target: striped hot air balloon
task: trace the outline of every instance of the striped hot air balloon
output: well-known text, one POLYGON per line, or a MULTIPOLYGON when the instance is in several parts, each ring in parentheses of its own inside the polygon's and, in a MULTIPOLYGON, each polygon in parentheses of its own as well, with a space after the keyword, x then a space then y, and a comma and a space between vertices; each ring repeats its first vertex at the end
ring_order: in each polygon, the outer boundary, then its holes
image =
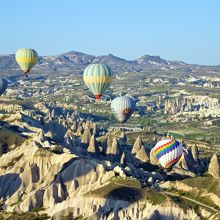
POLYGON ((155 151, 153 151, 156 157, 163 168, 170 168, 174 166, 179 160, 183 152, 182 143, 172 139, 165 139, 167 140, 162 140, 157 143, 153 149, 155 151))
POLYGON ((6 90, 8 86, 8 81, 5 79, 1 77, 0 78, 0 95, 2 95, 6 90))
POLYGON ((16 52, 15 57, 17 62, 23 71, 26 77, 28 73, 31 69, 36 63, 38 59, 38 55, 36 51, 32 49, 31 49, 24 48, 20 49, 16 52))
POLYGON ((134 111, 135 109, 136 104, 135 103, 132 99, 126 96, 122 96, 120 97, 116 97, 111 103, 111 108, 115 115, 119 121, 119 122, 123 123, 127 121, 130 117, 134 111))
POLYGON ((98 101, 101 97, 104 92, 110 85, 112 81, 113 77, 112 71, 111 70, 107 65, 103 64, 89 64, 91 65, 87 66, 83 73, 83 78, 86 85, 95 96, 96 100, 98 101))

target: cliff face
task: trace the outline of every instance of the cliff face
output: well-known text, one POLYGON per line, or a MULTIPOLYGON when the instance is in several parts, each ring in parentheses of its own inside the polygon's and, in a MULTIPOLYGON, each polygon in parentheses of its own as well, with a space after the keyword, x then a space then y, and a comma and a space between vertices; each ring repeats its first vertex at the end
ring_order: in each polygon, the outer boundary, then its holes
POLYGON ((64 153, 60 155, 55 154, 47 149, 39 148, 32 143, 28 141, 14 151, 2 156, 1 161, 1 181, 0 198, 7 199, 6 206, 6 211, 31 211, 31 209, 39 206, 50 207, 56 203, 65 200, 68 196, 72 196, 76 193, 81 192, 85 193, 91 189, 100 185, 103 178, 106 180, 113 175, 106 173, 103 165, 94 160, 80 158, 73 154, 64 153), (15 203, 19 203, 17 205, 13 206, 10 205, 15 203), (12 167, 10 167, 10 163, 14 163, 12 167), (87 187, 82 187, 87 184, 87 187), (18 161, 14 161, 15 158, 18 161))
POLYGON ((210 114, 208 113, 217 114, 218 116, 219 112, 219 100, 216 98, 211 98, 207 96, 192 96, 194 97, 189 96, 187 97, 179 97, 174 99, 166 100, 165 99, 164 114, 171 114, 173 115, 178 113, 189 112, 195 112, 199 114, 206 115, 210 114))
POLYGON ((55 213, 53 211, 53 219, 57 220, 64 216, 67 216, 70 211, 72 212, 71 216, 76 216, 80 215, 86 217, 90 220, 109 220, 116 219, 114 220, 127 219, 135 219, 139 220, 148 219, 155 220, 159 219, 161 220, 168 219, 166 220, 185 219, 191 219, 195 220, 200 219, 198 215, 192 210, 188 210, 186 211, 177 206, 173 203, 168 203, 161 205, 152 205, 151 203, 143 202, 138 202, 130 204, 129 202, 121 200, 116 201, 112 199, 107 199, 90 197, 88 198, 73 198, 66 203, 64 209, 64 204, 58 204, 54 210, 63 209, 55 213))

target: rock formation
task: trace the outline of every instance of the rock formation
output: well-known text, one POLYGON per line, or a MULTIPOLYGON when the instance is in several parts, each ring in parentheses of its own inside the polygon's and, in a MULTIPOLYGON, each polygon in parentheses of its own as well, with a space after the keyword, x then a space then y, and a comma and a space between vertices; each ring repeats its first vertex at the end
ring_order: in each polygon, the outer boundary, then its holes
POLYGON ((179 166, 185 170, 190 171, 188 170, 192 170, 192 165, 190 165, 190 160, 189 162, 188 156, 185 151, 184 153, 183 151, 183 153, 179 161, 176 166, 179 166))
POLYGON ((93 134, 90 140, 89 147, 88 145, 87 151, 91 153, 98 153, 98 149, 97 142, 95 136, 95 134, 93 134))
POLYGON ((123 131, 120 136, 119 138, 119 142, 120 146, 125 147, 127 142, 127 138, 125 132, 123 131))
POLYGON ((77 130, 77 121, 73 121, 73 122, 70 129, 74 132, 78 131, 77 130))
POLYGON ((81 140, 82 147, 83 146, 87 148, 90 142, 91 136, 91 134, 89 128, 86 128, 83 133, 81 140))
POLYGON ((68 149, 73 150, 75 149, 77 144, 73 133, 69 131, 67 131, 64 137, 64 139, 65 145, 68 149))
POLYGON ((140 150, 139 150, 135 156, 136 160, 137 158, 140 163, 144 163, 148 161, 149 158, 147 154, 143 145, 142 145, 140 150))
POLYGON ((139 150, 140 151, 143 144, 143 142, 139 136, 136 138, 136 139, 131 152, 132 154, 136 154, 139 150))
POLYGON ((152 148, 150 152, 150 163, 154 165, 158 165, 159 163, 158 159, 156 158, 154 153, 154 149, 152 148))
MULTIPOLYGON (((127 138, 123 131, 119 139, 111 132, 107 136, 104 128, 95 134, 96 126, 93 122, 88 122, 74 110, 72 116, 62 109, 58 108, 50 115, 51 108, 47 105, 41 105, 43 113, 25 110, 27 116, 20 113, 8 116, 0 114, 0 119, 6 123, 1 123, 0 172, 0 204, 3 214, 29 212, 44 213, 54 220, 79 218, 107 220, 114 219, 135 219, 139 220, 160 218, 169 219, 200 219, 193 208, 186 208, 182 209, 178 202, 168 200, 169 195, 163 200, 163 194, 155 189, 161 181, 166 181, 166 177, 156 172, 152 172, 146 167, 141 168, 134 163, 135 158, 139 163, 146 162, 149 158, 144 145, 139 136, 135 142, 131 154, 130 145, 126 145, 127 138), (158 192, 158 197, 152 203, 151 196, 145 198, 145 192, 152 193, 154 199, 158 192), (98 154, 99 150, 98 145, 104 140, 103 151, 98 154), (143 183, 152 189, 142 188, 143 183), (41 123, 40 118, 44 118, 44 124, 41 123), (90 130, 94 132, 91 137, 90 130), (96 137, 99 141, 97 146, 96 137), (71 116, 75 117, 73 122, 71 116), (84 149, 80 144, 85 145, 84 149), (81 139, 81 144, 77 141, 81 139), (77 131, 79 137, 76 137, 77 131)), ((199 156, 196 149, 192 149, 192 153, 186 151, 182 160, 182 169, 191 169, 189 164, 198 162, 199 156)), ((216 156, 211 160, 209 172, 214 174, 212 166, 219 177, 219 164, 216 156), (215 170, 218 164, 218 172, 215 170)), ((150 159, 153 164, 158 162, 153 156, 151 151, 150 159)))
POLYGON ((39 141, 43 142, 45 140, 45 136, 43 130, 40 130, 39 137, 39 141))
POLYGON ((119 145, 117 138, 114 138, 112 142, 112 145, 107 147, 106 153, 107 157, 115 161, 120 158, 121 154, 121 153, 119 145))
POLYGON ((107 150, 111 148, 112 144, 112 141, 110 137, 108 136, 107 136, 104 141, 102 145, 103 151, 103 153, 107 154, 107 150))
POLYGON ((45 140, 46 140, 45 135, 42 129, 41 128, 39 134, 36 134, 34 138, 34 140, 42 145, 45 140))
POLYGON ((126 160, 125 153, 123 152, 121 157, 120 160, 120 164, 125 165, 126 164, 126 160))
POLYGON ((208 173, 214 177, 215 178, 219 178, 220 176, 220 164, 218 158, 216 154, 214 154, 211 159, 208 169, 208 173))
POLYGON ((192 154, 194 161, 199 163, 200 160, 199 155, 199 151, 197 146, 195 144, 194 147, 193 145, 191 149, 192 153, 192 154))
POLYGON ((83 132, 83 127, 80 125, 79 125, 76 132, 76 136, 81 136, 83 132))

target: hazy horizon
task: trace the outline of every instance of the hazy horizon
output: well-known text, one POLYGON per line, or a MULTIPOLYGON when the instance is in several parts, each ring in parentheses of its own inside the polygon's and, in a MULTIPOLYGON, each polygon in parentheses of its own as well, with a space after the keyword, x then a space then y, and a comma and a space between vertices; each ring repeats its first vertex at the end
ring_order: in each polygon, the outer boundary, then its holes
MULTIPOLYGON (((158 54, 146 54, 148 53, 144 54, 140 55, 140 56, 133 59, 126 59, 125 57, 121 57, 111 53, 101 54, 96 54, 86 53, 82 51, 70 50, 69 51, 65 51, 58 54, 48 54, 45 55, 37 54, 42 57, 53 56, 57 56, 71 52, 75 52, 84 54, 93 56, 97 57, 102 56, 106 56, 111 54, 112 55, 116 57, 130 61, 136 60, 142 57, 143 56, 147 55, 154 56, 158 56, 163 59, 169 61, 179 62, 183 62, 189 64, 196 65, 213 66, 219 66, 220 64, 206 64, 190 63, 183 60, 173 59, 174 60, 169 60, 165 57, 163 57, 158 54)), ((6 54, 0 54, 0 56, 9 55, 14 55, 16 51, 14 53, 6 54)))

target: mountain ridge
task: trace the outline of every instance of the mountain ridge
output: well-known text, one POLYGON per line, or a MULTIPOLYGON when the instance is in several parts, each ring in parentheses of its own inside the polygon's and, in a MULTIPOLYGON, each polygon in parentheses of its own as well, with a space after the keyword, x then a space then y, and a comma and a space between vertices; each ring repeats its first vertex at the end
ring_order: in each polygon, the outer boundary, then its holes
MULTIPOLYGON (((45 75, 55 73, 61 73, 59 72, 67 73, 74 72, 81 73, 86 66, 93 63, 103 63, 109 65, 115 73, 134 72, 157 71, 172 71, 179 70, 183 71, 187 73, 191 73, 202 69, 207 69, 220 68, 220 65, 216 66, 210 66, 194 64, 189 64, 182 61, 169 61, 158 56, 154 56, 146 54, 134 60, 127 60, 123 58, 118 57, 112 54, 96 56, 72 50, 72 51, 67 52, 56 55, 48 56, 39 56, 37 64, 32 71, 34 73, 44 73, 45 75)), ((16 62, 13 54, 6 55, 0 55, 0 72, 10 77, 16 74, 20 69, 16 62)))

